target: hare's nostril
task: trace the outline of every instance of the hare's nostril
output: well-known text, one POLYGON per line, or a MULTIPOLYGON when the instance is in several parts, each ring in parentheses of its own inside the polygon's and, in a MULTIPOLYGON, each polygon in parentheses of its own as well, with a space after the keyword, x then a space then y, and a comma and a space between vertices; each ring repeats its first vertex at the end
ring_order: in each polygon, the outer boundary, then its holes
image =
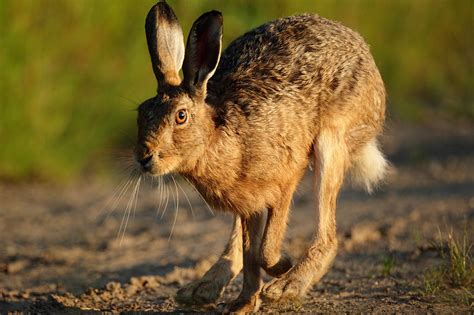
POLYGON ((154 155, 149 155, 149 156, 144 158, 140 160, 139 161, 139 162, 142 167, 144 171, 149 171, 151 168, 152 163, 151 163, 153 156, 154 155))

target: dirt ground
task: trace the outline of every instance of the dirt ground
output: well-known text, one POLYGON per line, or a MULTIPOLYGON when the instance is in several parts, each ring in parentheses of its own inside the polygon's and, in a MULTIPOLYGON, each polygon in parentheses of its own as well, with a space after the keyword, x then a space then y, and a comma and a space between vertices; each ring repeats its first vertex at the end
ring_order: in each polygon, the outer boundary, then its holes
MULTIPOLYGON (((211 214, 205 204, 190 186, 178 180, 189 197, 195 216, 181 190, 175 228, 169 240, 177 208, 171 195, 166 213, 156 215, 161 197, 150 181, 142 181, 135 213, 131 215, 123 240, 117 237, 131 189, 112 212, 114 203, 106 203, 113 195, 115 185, 96 182, 78 184, 61 188, 36 184, 20 185, 0 184, 0 313, 12 311, 32 312, 123 311, 158 312, 219 311, 222 304, 236 297, 241 287, 241 276, 233 281, 217 304, 203 307, 179 305, 174 299, 176 290, 204 273, 221 252, 230 232, 231 215, 219 213, 211 214)), ((441 312, 456 313, 473 311, 473 299, 465 303, 429 295, 424 288, 425 272, 443 263, 441 255, 433 244, 438 235, 438 229, 460 231, 466 223, 472 240, 474 223, 474 126, 437 123, 415 125, 390 123, 383 141, 384 149, 395 168, 386 185, 372 195, 346 185, 339 199, 337 216, 340 247, 334 265, 323 279, 312 288, 304 300, 280 305, 263 304, 262 311, 335 312, 441 312)), ((298 194, 294 199, 285 248, 295 259, 301 255, 311 238, 315 225, 309 173, 300 185, 298 194)), ((168 191, 176 191, 172 180, 168 191)))

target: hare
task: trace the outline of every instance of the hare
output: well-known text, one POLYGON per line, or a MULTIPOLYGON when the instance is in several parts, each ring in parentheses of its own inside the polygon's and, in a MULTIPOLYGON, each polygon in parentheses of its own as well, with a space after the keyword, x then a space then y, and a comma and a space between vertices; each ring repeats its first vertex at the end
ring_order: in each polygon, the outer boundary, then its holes
POLYGON ((243 269, 243 288, 238 298, 227 306, 229 311, 257 311, 262 298, 269 302, 300 297, 326 273, 336 255, 337 247, 335 213, 337 196, 347 171, 352 170, 357 180, 369 190, 383 178, 388 164, 377 145, 377 137, 382 132, 385 113, 385 91, 383 82, 367 45, 360 35, 338 23, 310 14, 286 17, 265 24, 234 40, 221 56, 223 17, 218 11, 206 12, 194 22, 184 48, 182 30, 174 13, 168 4, 159 1, 146 16, 146 36, 153 69, 158 85, 157 94, 138 107, 138 139, 135 156, 141 171, 153 176, 159 176, 172 172, 182 175, 194 185, 212 207, 233 213, 235 218, 232 233, 226 249, 214 266, 200 279, 179 290, 177 300, 193 303, 210 303, 217 300, 227 284, 243 269), (295 188, 311 162, 314 169, 314 192, 316 208, 314 240, 302 258, 295 264, 279 249, 285 234, 289 207, 295 188), (275 278, 263 286, 260 269, 275 278), (183 78, 178 74, 183 65, 183 78))

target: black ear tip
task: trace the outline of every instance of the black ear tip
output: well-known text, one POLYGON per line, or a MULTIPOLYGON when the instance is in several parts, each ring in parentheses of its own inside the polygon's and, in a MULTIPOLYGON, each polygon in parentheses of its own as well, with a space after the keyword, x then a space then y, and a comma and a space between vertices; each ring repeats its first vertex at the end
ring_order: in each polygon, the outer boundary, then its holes
POLYGON ((211 10, 213 11, 209 11, 208 13, 213 15, 222 17, 222 13, 221 12, 216 10, 211 10))
POLYGON ((221 12, 214 10, 213 10, 205 13, 200 16, 197 21, 217 21, 221 26, 223 23, 223 16, 221 12))
POLYGON ((223 16, 221 12, 219 11, 212 11, 215 16, 219 19, 221 25, 222 23, 223 25, 223 16))
POLYGON ((160 1, 158 2, 157 2, 155 6, 161 9, 171 9, 170 5, 165 1, 160 1))
POLYGON ((217 17, 218 19, 222 21, 223 20, 223 16, 221 12, 219 11, 213 10, 209 12, 211 15, 217 17))
MULTIPOLYGON (((170 25, 179 25, 177 17, 171 7, 164 1, 162 3, 161 1, 152 6, 146 17, 145 26, 146 30, 152 32, 156 28, 157 22, 166 23, 170 25)), ((156 36, 152 34, 151 36, 156 36)))
POLYGON ((174 12, 170 6, 165 2, 167 1, 160 1, 154 5, 150 10, 148 15, 156 19, 159 16, 164 19, 172 21, 177 20, 177 18, 174 12))

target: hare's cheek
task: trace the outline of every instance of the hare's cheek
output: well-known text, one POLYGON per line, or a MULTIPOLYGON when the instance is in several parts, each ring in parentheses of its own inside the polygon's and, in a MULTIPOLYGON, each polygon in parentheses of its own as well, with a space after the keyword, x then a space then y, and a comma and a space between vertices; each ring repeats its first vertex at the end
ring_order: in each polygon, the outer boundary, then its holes
POLYGON ((180 149, 182 147, 184 139, 185 139, 186 130, 183 128, 175 128, 175 129, 172 136, 172 141, 173 145, 176 149, 180 149))

